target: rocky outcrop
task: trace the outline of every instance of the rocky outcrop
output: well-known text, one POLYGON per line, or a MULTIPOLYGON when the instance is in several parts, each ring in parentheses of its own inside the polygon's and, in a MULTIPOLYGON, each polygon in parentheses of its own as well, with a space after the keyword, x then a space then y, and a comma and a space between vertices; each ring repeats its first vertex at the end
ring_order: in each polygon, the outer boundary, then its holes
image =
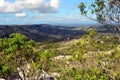
MULTIPOLYGON (((25 65, 21 68, 17 68, 17 72, 13 73, 15 74, 11 76, 11 80, 57 80, 55 79, 56 75, 57 77, 61 76, 57 73, 51 73, 51 74, 50 76, 47 72, 46 73, 43 69, 41 73, 38 72, 40 71, 36 71, 34 72, 38 74, 34 74, 30 76, 29 73, 31 71, 31 67, 30 64, 27 64, 25 65)), ((1 80, 6 80, 4 79, 0 79, 1 80)))

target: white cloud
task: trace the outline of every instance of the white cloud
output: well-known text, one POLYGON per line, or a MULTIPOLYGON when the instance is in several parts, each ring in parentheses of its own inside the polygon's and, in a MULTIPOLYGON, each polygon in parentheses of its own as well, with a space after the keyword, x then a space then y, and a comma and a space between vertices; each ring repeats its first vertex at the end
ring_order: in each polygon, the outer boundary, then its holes
POLYGON ((36 11, 40 13, 49 13, 56 12, 56 11, 59 7, 59 0, 50 0, 49 2, 44 0, 16 0, 13 2, 9 2, 5 0, 0 0, 0 13, 11 13, 22 12, 26 10, 31 11, 36 11))
POLYGON ((27 14, 23 12, 21 13, 16 13, 15 16, 18 17, 26 17, 27 15, 27 14))

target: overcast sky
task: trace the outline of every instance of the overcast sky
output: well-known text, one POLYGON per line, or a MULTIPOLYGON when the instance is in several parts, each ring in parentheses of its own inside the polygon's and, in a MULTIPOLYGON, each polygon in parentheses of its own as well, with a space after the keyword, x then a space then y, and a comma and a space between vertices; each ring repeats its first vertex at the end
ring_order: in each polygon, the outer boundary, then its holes
POLYGON ((79 9, 77 7, 80 2, 84 2, 88 4, 92 2, 93 1, 95 0, 0 0, 0 23, 1 25, 5 24, 3 25, 10 24, 58 24, 56 23, 67 24, 71 23, 75 24, 78 23, 76 24, 83 23, 90 23, 91 21, 84 17, 80 15, 79 9))

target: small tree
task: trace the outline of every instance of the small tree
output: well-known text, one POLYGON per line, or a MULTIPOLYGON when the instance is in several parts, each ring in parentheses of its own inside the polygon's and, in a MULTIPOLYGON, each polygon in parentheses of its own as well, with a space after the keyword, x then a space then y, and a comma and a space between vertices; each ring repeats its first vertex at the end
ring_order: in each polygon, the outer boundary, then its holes
POLYGON ((11 75, 18 70, 16 69, 19 68, 20 68, 27 63, 32 62, 33 59, 35 54, 34 55, 34 51, 33 49, 35 45, 35 42, 31 40, 28 41, 26 37, 27 36, 22 35, 18 33, 14 33, 12 34, 11 34, 9 38, 1 38, 0 41, 0 77, 7 78, 5 79, 9 80, 11 75))
POLYGON ((105 25, 113 30, 118 33, 120 32, 120 0, 95 0, 90 6, 86 6, 86 4, 82 2, 83 3, 80 3, 78 7, 79 7, 81 14, 82 15, 88 17, 88 18, 96 21, 100 23, 105 24, 105 25))

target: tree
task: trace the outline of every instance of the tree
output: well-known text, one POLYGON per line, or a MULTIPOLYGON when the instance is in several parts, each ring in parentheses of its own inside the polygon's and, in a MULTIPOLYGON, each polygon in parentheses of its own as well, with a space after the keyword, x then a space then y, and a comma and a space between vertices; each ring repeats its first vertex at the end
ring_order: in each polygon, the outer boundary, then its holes
POLYGON ((112 31, 113 29, 116 33, 116 30, 119 34, 120 30, 120 0, 95 0, 90 6, 86 6, 86 4, 82 2, 83 3, 80 3, 78 7, 79 7, 81 14, 82 15, 88 17, 90 19, 94 20, 107 26, 108 27, 112 28, 112 31))
POLYGON ((17 70, 17 68, 23 69, 21 68, 27 63, 29 63, 33 61, 33 59, 35 56, 34 50, 35 42, 31 40, 27 40, 27 37, 21 34, 17 33, 14 33, 10 35, 9 38, 0 38, 0 77, 2 77, 8 80, 10 79, 11 75, 13 75, 17 70))

